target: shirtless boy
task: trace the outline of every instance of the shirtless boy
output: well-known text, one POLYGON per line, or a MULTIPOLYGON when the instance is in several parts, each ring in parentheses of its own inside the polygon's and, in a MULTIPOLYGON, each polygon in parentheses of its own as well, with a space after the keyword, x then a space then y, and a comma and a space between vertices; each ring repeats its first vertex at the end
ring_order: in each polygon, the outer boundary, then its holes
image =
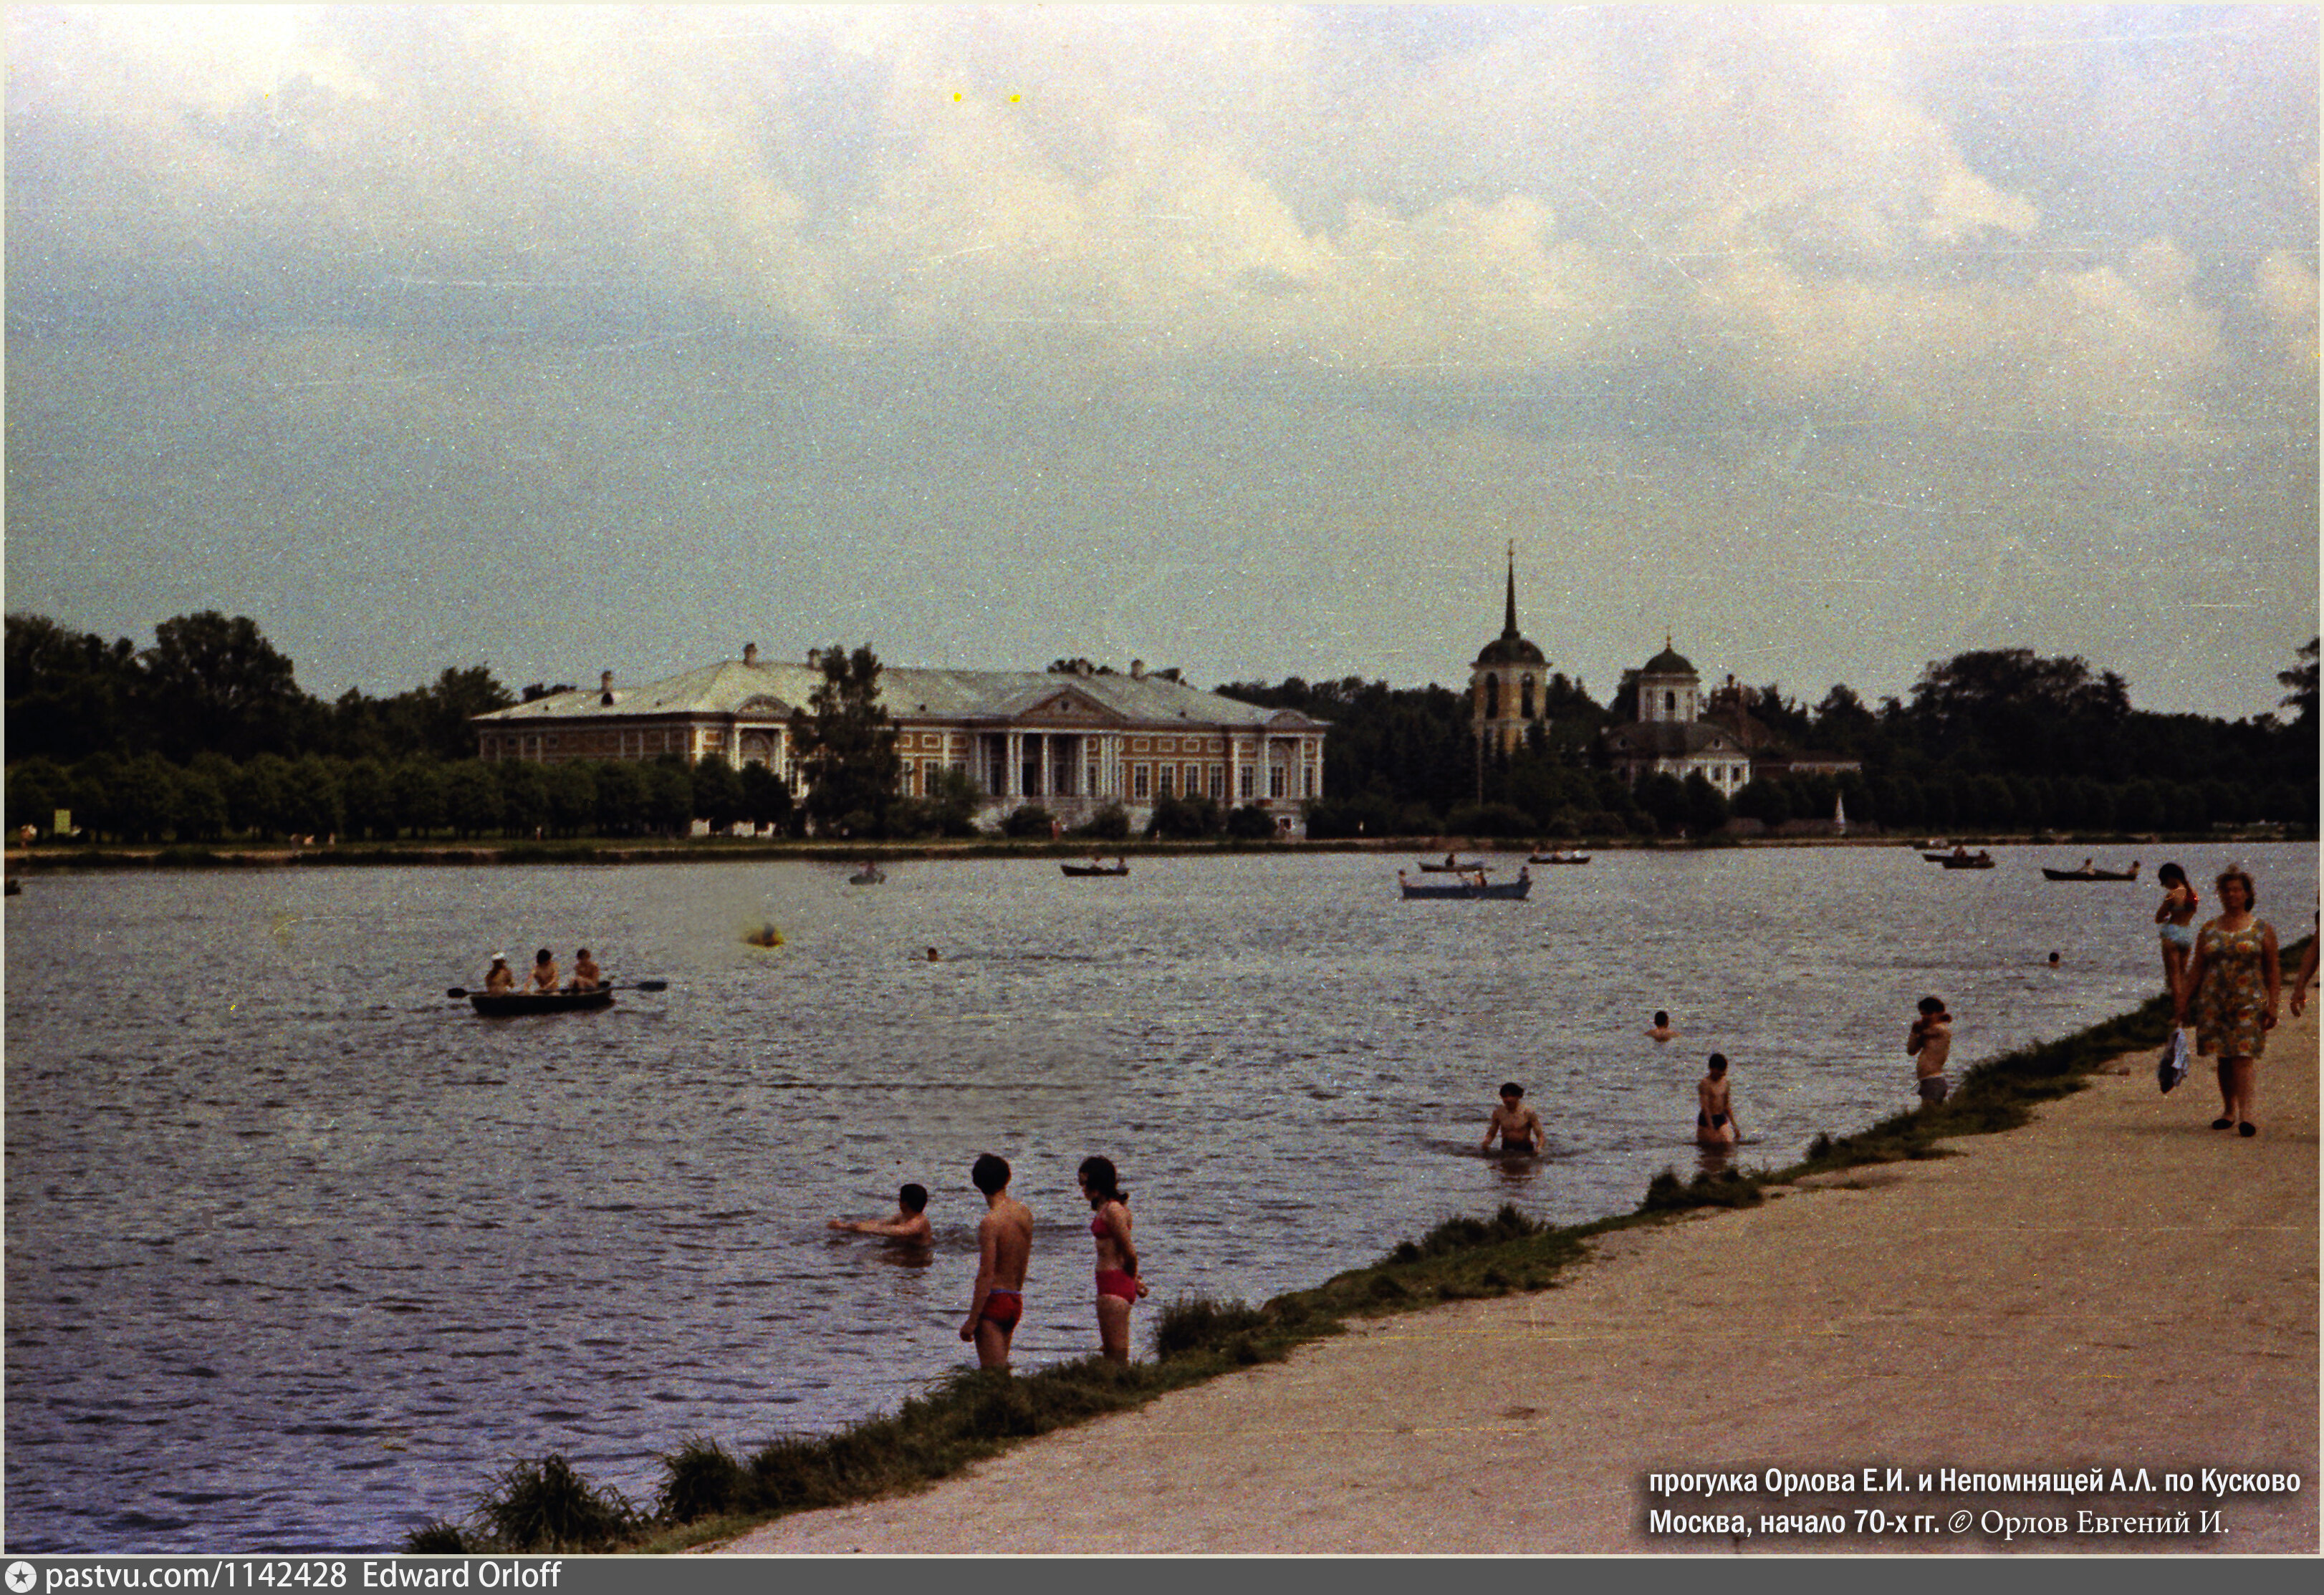
POLYGON ((572 990, 577 992, 595 991, 603 982, 602 973, 587 947, 577 949, 573 972, 572 990))
POLYGON ((1502 1154, 1537 1155, 1545 1142, 1545 1131, 1535 1109, 1522 1104, 1523 1087, 1516 1083, 1506 1083, 1499 1087, 1500 1101, 1489 1120, 1487 1133, 1480 1146, 1480 1151, 1490 1150, 1498 1135, 1502 1154))
POLYGON ((960 1331, 960 1339, 975 1341, 982 1369, 1007 1369, 1012 1332, 1022 1313, 1022 1287, 1029 1256, 1033 1216, 1027 1207, 1007 1194, 1012 1170, 1005 1160, 990 1153, 980 1156, 972 1168, 972 1182, 987 1198, 988 1212, 979 1224, 979 1267, 970 1314, 960 1331))
POLYGON ((897 1212, 887 1220, 828 1220, 829 1229, 880 1236, 906 1244, 926 1246, 932 1240, 932 1225, 924 1213, 929 1195, 924 1186, 916 1183, 907 1183, 899 1189, 897 1212))
POLYGON ((1678 1033, 1671 1025, 1668 1013, 1665 1010, 1655 1010, 1653 1024, 1646 1033, 1649 1038, 1660 1043, 1665 1043, 1676 1037, 1678 1033))
POLYGON ((1722 1148, 1735 1146, 1740 1134, 1732 1112, 1727 1058, 1720 1053, 1712 1053, 1708 1059, 1706 1075, 1698 1084, 1699 1109, 1695 1139, 1705 1148, 1722 1148))
POLYGON ((1942 1103, 1950 1090, 1945 1072, 1952 1040, 1951 1018, 1941 999, 1929 995, 1918 1002, 1919 1016, 1910 1027, 1905 1051, 1916 1058, 1917 1086, 1923 1108, 1942 1103))
POLYGON ((553 993, 558 990, 559 982, 558 966, 549 949, 544 947, 538 951, 530 982, 532 990, 541 993, 553 993))

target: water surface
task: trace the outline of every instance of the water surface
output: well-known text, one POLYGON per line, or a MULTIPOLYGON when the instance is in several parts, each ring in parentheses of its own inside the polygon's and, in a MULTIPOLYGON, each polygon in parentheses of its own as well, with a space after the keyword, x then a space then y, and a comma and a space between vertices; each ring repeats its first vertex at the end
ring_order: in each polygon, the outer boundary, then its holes
MULTIPOLYGON (((37 878, 6 908, 6 1526, 12 1552, 394 1548, 410 1526, 463 1510, 500 1465, 553 1450, 642 1499, 661 1477, 654 1453, 706 1433, 742 1454, 781 1431, 818 1431, 887 1407, 971 1358, 955 1335, 974 1270, 973 1157, 1001 1152, 1040 1222, 1017 1359, 1033 1367, 1094 1350, 1090 1244, 1072 1176, 1087 1152, 1121 1166, 1157 1300, 1186 1291, 1257 1300, 1365 1262, 1448 1216, 1516 1205, 1559 1222, 1628 1210, 1657 1169, 1693 1170, 1692 1088, 1712 1047, 1732 1058, 1743 1164, 1790 1162, 1818 1131, 1852 1129, 1914 1101, 1904 1029, 1923 991, 1949 998, 1962 1064, 2124 1010, 2158 986, 2151 885, 2047 885, 2034 866, 2079 863, 2083 850, 2003 849, 1993 871, 1941 871, 1900 848, 1602 853, 1587 868, 1541 870, 1529 903, 1403 903, 1379 855, 1135 860, 1128 879, 1067 880, 1047 861, 898 862, 880 888, 848 887, 845 866, 761 862, 640 867, 344 870, 37 878), (440 993, 545 942, 673 985, 597 1014, 488 1022, 440 993), (822 1221, 886 1212, 905 1179, 929 1186, 938 1246, 918 1265, 822 1221), (1549 1156, 1520 1166, 1471 1155, 1502 1079, 1522 1081, 1550 1128, 1549 1156), (1655 1008, 1670 1010, 1683 1038, 1659 1046, 1642 1035, 1655 1008), (770 921, 787 945, 761 952, 740 936, 770 921)), ((2316 895, 2313 847, 2240 847, 2287 939, 2316 895)), ((2177 853, 2200 881, 2228 860, 2220 847, 2177 853)))

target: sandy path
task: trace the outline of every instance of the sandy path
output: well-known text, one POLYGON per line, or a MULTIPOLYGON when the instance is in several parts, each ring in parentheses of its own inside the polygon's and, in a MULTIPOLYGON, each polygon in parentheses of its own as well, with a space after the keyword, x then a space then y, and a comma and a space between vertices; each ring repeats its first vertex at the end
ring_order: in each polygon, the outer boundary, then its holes
POLYGON ((2252 1140, 2207 1128, 2219 1106, 2208 1062, 2167 1099, 2156 1092, 2150 1055, 2131 1055, 2017 1132, 1957 1140, 1958 1157, 1851 1171, 1750 1209, 1616 1235, 1554 1290, 1373 1322, 1277 1364, 1167 1397, 1139 1411, 1046 1437, 919 1495, 780 1519, 724 1548, 736 1552, 1545 1552, 2081 1549, 2312 1553, 2318 1550, 2318 1091, 2316 1014, 2280 1029, 2260 1070, 2261 1134, 2252 1140), (2298 1495, 2213 1498, 2181 1492, 2034 1497, 1978 1490, 1823 1497, 1646 1498, 1650 1471, 1858 1470, 1872 1463, 1904 1468, 2266 1470, 2300 1475, 2298 1495), (1950 1513, 2221 1513, 2218 1535, 1997 1537, 1986 1533, 1771 1537, 1757 1533, 1761 1513, 1858 1508, 1950 1513), (1746 1514, 1752 1536, 1649 1535, 1648 1507, 1746 1514))

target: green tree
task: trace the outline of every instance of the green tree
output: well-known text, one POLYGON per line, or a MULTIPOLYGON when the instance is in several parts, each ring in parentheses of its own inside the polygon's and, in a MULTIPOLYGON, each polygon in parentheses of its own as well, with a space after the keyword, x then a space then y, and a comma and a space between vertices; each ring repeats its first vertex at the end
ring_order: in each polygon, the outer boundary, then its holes
POLYGON ((1686 804, 1686 824, 1691 834, 1698 837, 1711 834, 1723 825, 1729 815, 1728 799, 1698 770, 1689 774, 1683 784, 1686 804))
POLYGON ((721 757, 714 755, 697 761, 692 769, 691 817, 706 820, 714 833, 724 833, 741 816, 743 805, 743 788, 741 776, 721 757))
POLYGON ((1793 817, 1792 804, 1782 785, 1775 780, 1760 778, 1753 779, 1736 795, 1731 805, 1734 815, 1760 821, 1770 831, 1775 830, 1793 817))
POLYGON ((888 811, 897 798, 902 767, 894 731, 879 699, 880 661, 867 645, 850 653, 836 646, 821 653, 822 678, 805 708, 795 710, 788 724, 792 745, 809 786, 804 805, 820 833, 865 828, 884 834, 888 811))
POLYGON ((647 767, 631 761, 608 761, 600 766, 596 784, 596 828, 601 834, 614 836, 634 836, 642 834, 649 826, 650 816, 650 785, 647 767))
POLYGON ((341 770, 341 791, 346 835, 371 840, 392 839, 395 832, 396 810, 388 766, 378 757, 364 757, 348 760, 341 770))
POLYGON ((688 835, 693 812, 694 791, 692 772, 682 756, 672 754, 656 759, 645 768, 645 824, 650 830, 674 836, 688 835))
POLYGON ((575 761, 545 767, 544 775, 549 827, 552 834, 566 837, 578 836, 592 828, 597 815, 599 771, 603 766, 595 761, 575 761))
POLYGON ((208 611, 163 621, 156 627, 156 643, 140 655, 154 738, 160 751, 181 761, 206 748, 239 760, 262 751, 290 752, 300 745, 302 732, 320 719, 319 710, 295 684, 292 661, 277 651, 249 618, 208 611))
POLYGON ((468 840, 502 828, 504 822, 503 787, 491 767, 479 761, 466 760, 444 767, 443 797, 445 817, 457 839, 468 840))
POLYGON ((2297 658, 2301 661, 2290 670, 2278 673, 2277 681, 2288 689, 2280 706, 2292 711, 2292 724, 2294 730, 2307 731, 2312 726, 2316 713, 2319 687, 2319 638, 2311 637, 2310 642, 2298 650, 2297 658))
POLYGON ((446 768, 432 761, 409 757, 395 763, 389 775, 394 826, 409 830, 414 838, 420 838, 447 824, 449 800, 446 768))
POLYGON ((499 825, 507 836, 530 837, 545 829, 549 816, 548 787, 542 765, 529 760, 501 760, 483 766, 496 779, 500 800, 499 825))

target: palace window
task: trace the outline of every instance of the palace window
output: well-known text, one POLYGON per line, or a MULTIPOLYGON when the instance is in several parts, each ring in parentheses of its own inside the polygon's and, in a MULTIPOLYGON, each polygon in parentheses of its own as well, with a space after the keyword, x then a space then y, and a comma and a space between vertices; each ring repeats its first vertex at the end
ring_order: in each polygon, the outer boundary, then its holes
POLYGON ((1225 795, 1224 785, 1224 765, 1213 763, 1209 768, 1208 789, 1210 798, 1215 801, 1223 800, 1225 795))
POLYGON ((1157 792, 1158 797, 1165 799, 1174 798, 1174 766, 1167 764, 1158 766, 1157 792))
POLYGON ((1240 798, 1249 799, 1256 796, 1256 769, 1246 763, 1240 768, 1240 798))
POLYGON ((1149 797, 1149 765, 1143 763, 1132 766, 1133 795, 1135 798, 1142 800, 1149 797))
POLYGON ((1281 764, 1270 764, 1269 769, 1269 798, 1279 798, 1286 796, 1287 774, 1286 767, 1281 764))

